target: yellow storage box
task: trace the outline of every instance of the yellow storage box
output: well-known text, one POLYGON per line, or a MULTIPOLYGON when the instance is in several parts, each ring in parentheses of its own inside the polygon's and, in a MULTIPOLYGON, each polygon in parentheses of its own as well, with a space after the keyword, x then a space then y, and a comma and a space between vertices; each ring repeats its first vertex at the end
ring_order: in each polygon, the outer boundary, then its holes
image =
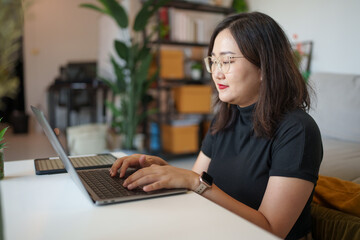
POLYGON ((198 139, 199 127, 198 125, 180 126, 162 125, 162 142, 163 150, 170 153, 176 154, 195 153, 199 151, 199 143, 198 139))
POLYGON ((170 79, 183 79, 184 77, 184 54, 182 50, 161 49, 160 54, 160 76, 161 78, 170 79))
POLYGON ((211 113, 211 100, 212 90, 210 85, 187 85, 175 88, 174 89, 174 96, 175 104, 176 108, 179 113, 211 113))

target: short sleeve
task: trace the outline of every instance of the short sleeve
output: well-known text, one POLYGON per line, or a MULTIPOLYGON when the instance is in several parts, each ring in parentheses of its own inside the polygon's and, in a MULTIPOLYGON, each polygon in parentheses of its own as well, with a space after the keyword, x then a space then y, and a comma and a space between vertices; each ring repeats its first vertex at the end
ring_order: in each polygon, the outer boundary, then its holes
POLYGON ((318 127, 314 120, 306 113, 302 111, 299 111, 284 119, 279 128, 276 132, 274 141, 272 146, 270 176, 279 176, 299 178, 310 181, 316 184, 321 161, 322 161, 323 151, 320 132, 318 127))
POLYGON ((214 141, 215 136, 212 134, 211 134, 210 130, 214 122, 215 121, 212 121, 211 125, 203 141, 202 140, 201 150, 207 157, 211 158, 212 154, 212 152, 214 141))

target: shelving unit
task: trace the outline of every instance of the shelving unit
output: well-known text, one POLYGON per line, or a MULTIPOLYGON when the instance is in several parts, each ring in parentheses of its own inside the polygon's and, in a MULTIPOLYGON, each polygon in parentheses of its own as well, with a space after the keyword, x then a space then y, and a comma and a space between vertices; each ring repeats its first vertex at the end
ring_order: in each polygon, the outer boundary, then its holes
MULTIPOLYGON (((210 86, 211 81, 210 76, 206 77, 203 77, 198 80, 194 80, 190 77, 186 76, 183 78, 172 79, 159 77, 156 81, 156 88, 150 89, 150 92, 156 99, 159 112, 148 119, 148 122, 156 123, 158 126, 158 133, 151 132, 152 126, 148 134, 148 139, 150 142, 153 134, 158 134, 159 143, 161 147, 158 151, 154 151, 159 155, 166 156, 166 158, 178 156, 186 156, 190 154, 197 154, 204 134, 201 125, 211 113, 198 112, 184 113, 178 112, 175 107, 175 100, 172 93, 175 88, 186 86, 195 86, 194 89, 198 86, 210 86), (170 152, 166 152, 163 148, 164 144, 168 144, 170 132, 162 133, 162 128, 166 129, 166 131, 169 131, 169 125, 174 119, 191 115, 196 115, 202 120, 197 124, 199 127, 196 133, 197 137, 197 147, 190 151, 185 150, 182 152, 174 149, 170 152), (164 136, 166 137, 166 141, 164 143, 164 136)), ((234 12, 233 9, 210 5, 194 3, 185 1, 171 1, 165 5, 166 8, 171 9, 176 9, 193 12, 220 14, 225 16, 234 12)), ((204 48, 208 47, 208 43, 200 42, 166 39, 161 39, 159 32, 158 39, 149 43, 156 47, 156 57, 157 66, 161 68, 160 63, 161 49, 164 47, 192 48, 193 47, 204 48)), ((184 129, 178 130, 174 129, 174 133, 178 131, 182 133, 188 130, 184 129)), ((160 12, 157 19, 157 23, 160 24, 160 12)), ((168 12, 170 18, 172 18, 170 9, 168 12)), ((190 143, 193 139, 186 138, 190 143)), ((177 29, 170 29, 170 31, 174 31, 177 29)), ((153 150, 150 146, 150 152, 153 150)), ((189 59, 185 59, 186 62, 189 59)))

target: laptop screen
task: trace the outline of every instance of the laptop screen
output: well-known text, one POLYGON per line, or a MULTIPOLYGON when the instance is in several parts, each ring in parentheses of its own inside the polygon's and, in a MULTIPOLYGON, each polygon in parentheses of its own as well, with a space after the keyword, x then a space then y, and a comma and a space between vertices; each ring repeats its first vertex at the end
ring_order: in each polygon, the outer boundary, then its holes
POLYGON ((72 178, 77 186, 86 194, 91 201, 92 201, 87 191, 81 182, 80 178, 71 162, 67 156, 64 150, 44 115, 44 113, 38 109, 32 106, 31 107, 31 108, 35 115, 37 120, 41 126, 47 137, 52 146, 65 166, 65 168, 72 178))

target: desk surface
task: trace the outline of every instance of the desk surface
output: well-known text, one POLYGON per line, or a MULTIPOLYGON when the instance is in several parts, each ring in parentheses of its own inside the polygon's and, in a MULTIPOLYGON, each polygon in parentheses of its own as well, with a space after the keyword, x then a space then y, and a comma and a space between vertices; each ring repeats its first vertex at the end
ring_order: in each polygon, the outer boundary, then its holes
POLYGON ((185 194, 103 206, 95 206, 84 196, 74 183, 68 174, 45 175, 39 176, 35 175, 33 159, 5 163, 5 178, 0 181, 1 198, 5 239, 124 239, 270 239, 277 239, 276 237, 206 199, 192 192, 185 194))

